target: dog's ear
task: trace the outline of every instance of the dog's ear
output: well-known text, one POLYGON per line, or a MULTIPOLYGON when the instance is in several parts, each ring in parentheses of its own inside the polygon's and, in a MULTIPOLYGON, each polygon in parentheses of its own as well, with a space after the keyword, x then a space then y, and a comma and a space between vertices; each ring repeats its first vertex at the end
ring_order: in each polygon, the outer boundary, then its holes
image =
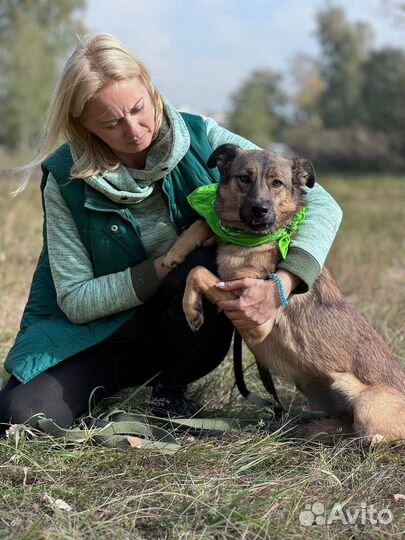
POLYGON ((313 165, 309 160, 301 158, 292 158, 292 165, 293 181, 298 182, 301 186, 305 185, 310 188, 313 188, 316 178, 315 171, 313 165))
POLYGON ((232 144, 224 144, 220 146, 212 153, 207 162, 208 167, 211 168, 218 167, 221 172, 225 165, 233 160, 236 156, 240 150, 239 146, 232 144))

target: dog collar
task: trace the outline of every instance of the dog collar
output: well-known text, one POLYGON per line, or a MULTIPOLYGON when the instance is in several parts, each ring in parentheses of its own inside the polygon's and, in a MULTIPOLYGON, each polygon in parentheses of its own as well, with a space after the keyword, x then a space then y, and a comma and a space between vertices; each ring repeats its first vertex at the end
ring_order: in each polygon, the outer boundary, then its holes
POLYGON ((286 227, 279 229, 275 232, 264 235, 256 234, 242 230, 229 228, 223 225, 217 214, 215 207, 215 201, 219 184, 209 184, 196 189, 187 198, 189 203, 206 221, 216 236, 227 243, 231 243, 246 247, 250 247, 259 246, 269 242, 278 241, 278 246, 283 259, 285 259, 288 251, 292 233, 296 231, 300 222, 305 219, 305 207, 300 209, 295 215, 291 223, 286 227))

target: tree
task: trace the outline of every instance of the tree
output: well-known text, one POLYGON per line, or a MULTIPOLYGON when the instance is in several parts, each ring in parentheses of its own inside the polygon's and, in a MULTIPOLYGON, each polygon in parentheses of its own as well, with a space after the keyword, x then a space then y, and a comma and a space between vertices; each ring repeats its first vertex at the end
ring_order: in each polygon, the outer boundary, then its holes
POLYGON ((234 94, 231 99, 231 110, 228 118, 230 129, 261 146, 265 147, 272 141, 278 138, 279 131, 283 125, 283 121, 282 108, 285 104, 286 100, 280 86, 281 79, 280 75, 269 70, 260 70, 252 73, 251 75, 234 94))
POLYGON ((404 70, 405 60, 405 54, 402 50, 393 48, 385 48, 372 53, 364 66, 364 77, 361 95, 361 103, 362 107, 361 118, 364 124, 374 129, 393 134, 405 135, 405 126, 403 120, 403 107, 405 92, 405 74, 404 70))
POLYGON ((12 150, 22 150, 35 143, 55 83, 60 61, 77 33, 84 29, 76 17, 85 6, 85 0, 0 0, 0 143, 12 150))
POLYGON ((358 114, 358 108, 364 73, 363 66, 370 54, 372 39, 372 31, 369 25, 362 23, 351 24, 347 21, 344 11, 340 8, 331 7, 317 13, 317 36, 321 45, 320 73, 325 85, 320 101, 320 113, 325 127, 335 127, 351 125, 358 114))
POLYGON ((294 59, 292 73, 297 89, 292 99, 295 111, 295 122, 304 125, 308 128, 317 129, 322 127, 322 121, 320 113, 320 102, 322 95, 325 90, 325 83, 322 78, 320 72, 320 62, 316 59, 308 55, 300 54, 294 59))
POLYGON ((298 56, 294 63, 293 72, 297 85, 297 91, 294 96, 295 114, 295 124, 284 130, 284 141, 297 152, 312 159, 318 166, 335 169, 403 171, 405 151, 405 126, 403 122, 403 97, 405 93, 405 74, 403 70, 405 54, 401 49, 387 48, 373 51, 370 27, 360 23, 352 24, 347 21, 342 10, 334 7, 330 7, 317 15, 318 28, 317 33, 320 44, 320 57, 316 58, 298 56))

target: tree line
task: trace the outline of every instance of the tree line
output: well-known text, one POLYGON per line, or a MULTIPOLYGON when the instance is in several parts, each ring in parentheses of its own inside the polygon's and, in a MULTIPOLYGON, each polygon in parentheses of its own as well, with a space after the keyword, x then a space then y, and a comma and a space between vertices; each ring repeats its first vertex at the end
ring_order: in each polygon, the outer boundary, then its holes
POLYGON ((80 18, 85 6, 86 0, 0 0, 0 144, 9 150, 22 152, 36 146, 44 115, 48 108, 51 94, 61 67, 61 62, 67 51, 76 39, 76 34, 81 33, 83 28, 80 18))
POLYGON ((311 158, 320 168, 360 170, 401 171, 405 164, 405 125, 403 112, 405 91, 405 54, 402 49, 387 47, 379 49, 374 48, 372 27, 364 23, 350 23, 342 9, 330 6, 318 12, 316 20, 316 34, 320 47, 320 56, 299 55, 294 61, 292 70, 295 91, 289 96, 284 89, 282 75, 269 69, 254 71, 232 97, 228 122, 230 129, 237 132, 264 147, 270 147, 273 142, 283 142, 299 154, 311 158))
MULTIPOLYGON (((231 96, 231 106, 228 116, 228 128, 268 149, 273 142, 283 142, 297 153, 313 160, 318 167, 394 171, 403 170, 405 163, 405 123, 403 119, 403 104, 405 92, 404 50, 390 47, 378 49, 374 48, 372 28, 366 23, 350 23, 343 10, 328 3, 316 16, 316 34, 320 47, 320 56, 298 55, 293 64, 292 72, 294 92, 287 92, 283 85, 285 76, 270 69, 254 71, 231 96)), ((56 79, 67 51, 84 31, 80 18, 86 6, 86 0, 0 0, 0 145, 12 151, 20 152, 35 147, 56 79)))

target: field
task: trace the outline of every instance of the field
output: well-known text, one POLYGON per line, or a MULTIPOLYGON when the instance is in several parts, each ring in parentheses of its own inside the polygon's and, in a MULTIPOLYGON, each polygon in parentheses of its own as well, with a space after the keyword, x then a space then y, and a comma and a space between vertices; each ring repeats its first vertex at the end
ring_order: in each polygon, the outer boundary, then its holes
MULTIPOLYGON (((174 456, 136 449, 114 450, 96 446, 91 443, 65 444, 45 436, 27 437, 25 431, 0 442, 0 538, 21 539, 191 539, 338 539, 405 538, 405 446, 361 448, 357 442, 347 441, 334 446, 313 441, 292 440, 251 428, 230 433, 218 438, 195 439, 189 436, 178 437, 182 447, 174 456), (70 505, 70 510, 56 507, 54 499, 61 499, 70 505)), ((397 178, 333 176, 321 179, 321 183, 333 194, 344 210, 344 221, 327 263, 350 300, 387 341, 401 363, 405 366, 404 328, 405 314, 404 183, 397 178)), ((0 360, 13 343, 40 247, 42 230, 39 187, 35 181, 16 199, 7 195, 15 186, 5 179, 0 182, 0 360)), ((196 396, 214 409, 223 408, 227 414, 243 409, 243 414, 257 414, 232 392, 232 373, 229 361, 193 388, 196 396)), ((279 381, 283 399, 294 399, 294 391, 285 381, 279 381)), ((261 391, 252 368, 248 374, 249 383, 261 391)))

